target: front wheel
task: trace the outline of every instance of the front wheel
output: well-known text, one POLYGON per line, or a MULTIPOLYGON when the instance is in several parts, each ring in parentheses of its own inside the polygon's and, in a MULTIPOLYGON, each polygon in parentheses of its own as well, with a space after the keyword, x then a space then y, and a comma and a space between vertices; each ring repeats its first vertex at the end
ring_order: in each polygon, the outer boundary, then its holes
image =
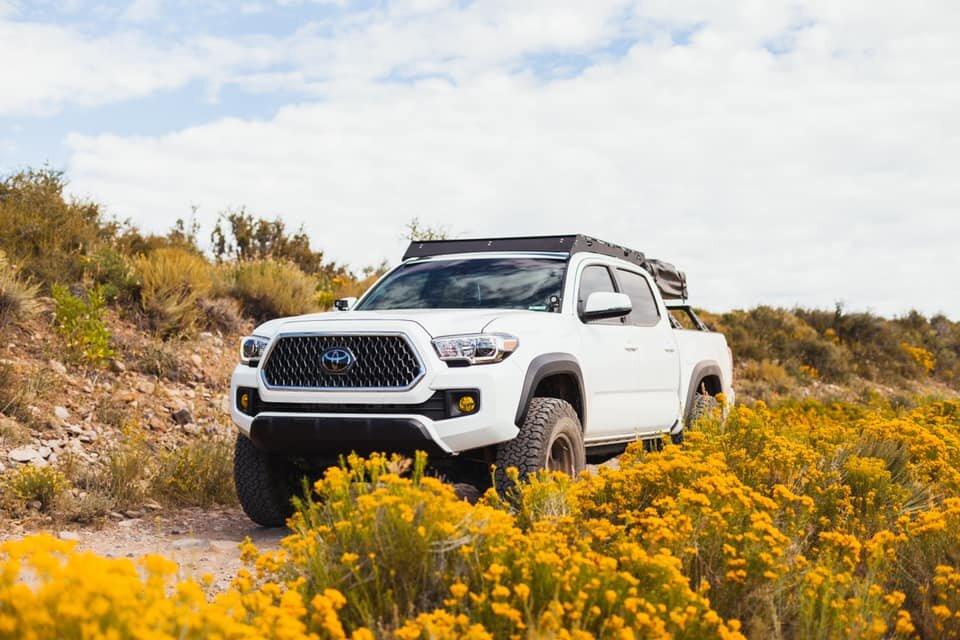
POLYGON ((255 446, 247 437, 238 434, 235 448, 234 463, 234 476, 236 491, 241 507, 250 519, 256 523, 266 527, 282 527, 293 512, 292 498, 297 492, 297 469, 294 464, 282 457, 266 453, 255 446))
POLYGON ((498 491, 502 494, 511 488, 514 482, 506 476, 506 470, 511 467, 518 468, 521 480, 531 473, 544 469, 563 472, 574 477, 585 468, 586 455, 581 424, 576 412, 569 402, 561 399, 537 397, 531 401, 525 420, 516 438, 498 446, 496 457, 496 482, 498 491))

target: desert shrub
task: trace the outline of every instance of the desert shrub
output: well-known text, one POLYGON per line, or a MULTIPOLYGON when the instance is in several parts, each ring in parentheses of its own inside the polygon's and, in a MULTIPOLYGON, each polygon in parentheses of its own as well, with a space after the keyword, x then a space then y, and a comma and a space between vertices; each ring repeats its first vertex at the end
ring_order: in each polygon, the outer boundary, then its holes
POLYGON ((231 293, 239 301, 245 313, 259 321, 284 316, 296 315, 316 310, 317 306, 314 300, 317 284, 314 278, 300 270, 295 264, 271 259, 237 263, 234 267, 233 281, 231 293))
POLYGON ((140 257, 135 264, 137 275, 140 281, 140 300, 143 311, 155 331, 166 337, 192 334, 203 319, 197 302, 210 291, 212 273, 210 265, 200 256, 187 250, 176 248, 162 248, 140 257))
MULTIPOLYGON (((6 445, 10 448, 28 443, 31 438, 31 433, 29 429, 14 419, 0 415, 0 444, 6 445)), ((2 384, 2 376, 0 376, 0 384, 2 384)))
POLYGON ((550 637, 573 631, 587 637, 611 637, 632 632, 642 636, 668 635, 678 638, 739 637, 736 622, 728 625, 710 609, 707 599, 692 589, 675 557, 661 552, 649 553, 627 538, 615 541, 602 551, 593 547, 595 539, 562 517, 543 515, 530 529, 520 529, 513 516, 498 505, 468 503, 457 498, 451 487, 423 475, 424 458, 418 457, 408 478, 397 476, 398 461, 375 456, 365 461, 352 456, 346 466, 330 469, 315 486, 316 497, 303 501, 291 522, 294 534, 284 544, 284 552, 260 555, 247 548, 265 584, 277 581, 295 585, 315 620, 324 620, 330 603, 312 604, 316 598, 336 593, 342 603, 337 612, 338 622, 348 629, 368 626, 385 636, 404 638, 457 637, 466 632, 476 637, 550 637))
POLYGON ((114 355, 110 333, 103 320, 105 302, 102 289, 97 287, 87 290, 85 299, 75 295, 62 285, 54 285, 52 294, 56 305, 55 312, 56 328, 64 343, 67 360, 98 366, 114 355))
POLYGON ((129 427, 123 440, 109 449, 105 454, 102 466, 86 476, 83 487, 89 492, 107 497, 115 508, 126 508, 140 506, 149 495, 154 459, 154 454, 147 445, 142 436, 129 427))
POLYGON ((22 363, 18 365, 8 361, 0 361, 0 413, 17 419, 26 426, 36 426, 38 417, 30 407, 45 399, 55 387, 58 382, 56 374, 44 366, 32 367, 22 363))
POLYGON ((108 395, 100 398, 95 410, 95 416, 98 423, 104 425, 119 429, 128 423, 131 413, 131 409, 128 403, 118 399, 112 395, 108 395))
POLYGON ((185 374, 185 363, 182 357, 172 348, 166 344, 157 341, 146 344, 138 354, 135 363, 136 370, 147 375, 152 375, 175 382, 182 380, 185 374))
POLYGON ((114 245, 103 244, 91 252, 84 260, 84 275, 86 280, 100 287, 106 302, 110 304, 127 304, 133 301, 137 296, 139 285, 136 272, 131 259, 114 245))
POLYGON ((746 360, 739 367, 737 373, 737 379, 740 384, 738 391, 743 391, 754 397, 766 397, 772 394, 783 394, 791 390, 794 386, 796 381, 783 366, 778 363, 767 360, 746 360))
POLYGON ((161 455, 152 482, 153 494, 168 503, 179 506, 208 506, 214 504, 232 504, 236 502, 233 478, 233 441, 220 437, 207 437, 194 440, 161 455))
POLYGON ((41 511, 47 511, 53 504, 55 499, 70 486, 66 478, 58 469, 48 466, 22 465, 12 470, 3 476, 2 483, 3 494, 7 502, 12 504, 14 510, 24 510, 31 502, 39 502, 41 511))
POLYGON ((9 262, 4 253, 0 250, 0 332, 10 323, 21 321, 30 317, 36 313, 38 309, 36 298, 39 287, 31 284, 21 277, 16 267, 9 262))
MULTIPOLYGON (((158 640, 202 640, 206 638, 284 640, 344 640, 344 635, 325 628, 313 635, 307 635, 306 605, 296 592, 275 588, 253 589, 240 584, 223 594, 208 598, 209 581, 175 580, 178 570, 176 563, 155 555, 133 560, 125 558, 106 558, 75 550, 75 544, 45 535, 0 542, 0 609, 3 613, 0 639, 9 640, 24 638, 109 638, 120 640, 147 638, 158 640)), ((336 609, 341 599, 321 596, 311 606, 328 608, 327 626, 335 630, 336 609)), ((372 640, 373 636, 368 632, 354 636, 354 640, 372 640)))
POLYGON ((79 281, 83 274, 85 256, 116 234, 118 225, 105 221, 97 204, 64 200, 63 191, 66 183, 61 173, 47 169, 21 171, 0 181, 0 227, 4 231, 0 236, 0 246, 32 281, 48 286, 53 283, 71 284, 79 281))
POLYGON ((239 332, 244 322, 238 302, 231 298, 220 297, 216 298, 201 298, 198 302, 199 311, 203 320, 203 328, 229 335, 239 332))

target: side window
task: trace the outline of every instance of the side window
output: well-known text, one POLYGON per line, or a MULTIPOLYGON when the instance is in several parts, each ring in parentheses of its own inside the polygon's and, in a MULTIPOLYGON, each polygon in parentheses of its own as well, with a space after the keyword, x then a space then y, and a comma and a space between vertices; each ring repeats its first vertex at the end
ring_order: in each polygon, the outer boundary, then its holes
POLYGON ((621 269, 617 269, 617 276, 622 292, 630 297, 633 309, 627 318, 627 323, 639 326, 653 326, 659 322, 660 316, 653 293, 647 280, 641 274, 621 269))
MULTIPOLYGON (((616 292, 615 284, 608 268, 601 265, 591 265, 584 268, 581 274, 578 295, 578 313, 582 312, 590 294, 596 292, 616 292)), ((618 318, 610 318, 612 319, 592 320, 589 324, 608 324, 621 325, 622 321, 618 318)))

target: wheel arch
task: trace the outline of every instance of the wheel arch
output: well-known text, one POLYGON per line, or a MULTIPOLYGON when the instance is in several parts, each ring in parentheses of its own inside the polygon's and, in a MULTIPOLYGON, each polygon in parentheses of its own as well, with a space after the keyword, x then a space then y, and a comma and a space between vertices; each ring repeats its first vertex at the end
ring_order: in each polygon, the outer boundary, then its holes
POLYGON ((535 397, 554 397, 570 402, 578 416, 582 428, 586 428, 586 399, 581 368, 575 356, 568 353, 557 352, 542 354, 533 359, 528 367, 523 383, 520 400, 515 417, 515 425, 521 426, 526 418, 531 400, 535 397))

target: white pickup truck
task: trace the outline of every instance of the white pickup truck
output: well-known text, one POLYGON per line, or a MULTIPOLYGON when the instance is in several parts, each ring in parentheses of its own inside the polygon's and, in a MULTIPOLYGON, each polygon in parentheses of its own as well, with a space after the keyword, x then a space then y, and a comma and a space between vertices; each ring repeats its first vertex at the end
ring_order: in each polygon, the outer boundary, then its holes
MULTIPOLYGON (((482 484, 492 462, 499 469, 517 467, 524 474, 544 468, 575 474, 591 463, 619 454, 632 441, 669 437, 678 442, 706 399, 722 394, 732 403, 732 356, 722 335, 708 331, 686 303, 686 278, 671 265, 646 258, 642 253, 581 235, 412 242, 401 264, 386 274, 358 300, 338 300, 336 311, 272 320, 241 341, 241 361, 232 375, 232 418, 239 429, 235 455, 235 481, 240 502, 251 520, 269 526, 282 524, 291 511, 290 501, 303 476, 318 472, 350 452, 426 450, 433 465, 452 479, 482 484), (682 328, 676 314, 686 314, 690 330, 682 328)), ((509 481, 498 471, 498 483, 509 481)))

